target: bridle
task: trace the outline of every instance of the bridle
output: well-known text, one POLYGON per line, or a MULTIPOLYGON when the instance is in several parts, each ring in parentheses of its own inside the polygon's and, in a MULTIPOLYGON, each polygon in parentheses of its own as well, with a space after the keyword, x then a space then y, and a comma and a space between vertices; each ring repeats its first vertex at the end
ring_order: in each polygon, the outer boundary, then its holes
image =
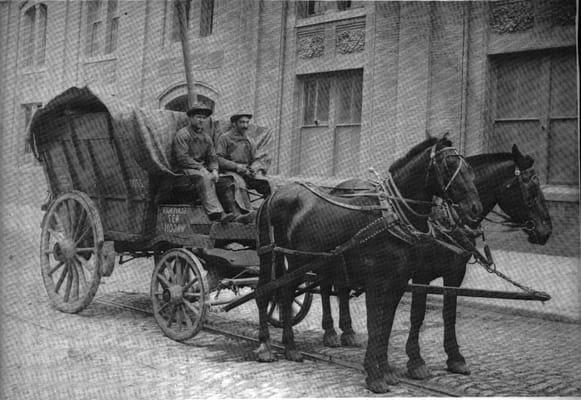
POLYGON ((528 219, 523 222, 515 222, 511 216, 492 210, 491 212, 500 217, 503 218, 503 221, 495 221, 486 217, 484 219, 488 221, 510 227, 516 229, 521 229, 527 231, 534 231, 536 228, 536 224, 534 220, 530 218, 533 209, 536 196, 531 196, 527 188, 527 184, 532 181, 534 184, 539 185, 539 179, 532 166, 522 171, 518 166, 515 166, 514 175, 503 186, 504 188, 509 189, 516 184, 518 185, 521 196, 526 207, 528 219))
POLYGON ((425 187, 428 187, 431 169, 435 171, 435 177, 442 195, 443 200, 454 208, 459 208, 459 205, 452 200, 448 192, 451 186, 458 176, 463 166, 470 168, 464 157, 458 153, 457 149, 453 147, 445 147, 438 150, 436 149, 437 145, 434 145, 431 150, 430 155, 430 161, 427 168, 425 178, 425 187), (445 160, 450 157, 457 157, 460 161, 454 172, 447 183, 444 182, 444 172, 446 172, 446 165, 445 160), (437 161, 437 157, 443 153, 442 160, 443 167, 437 161))

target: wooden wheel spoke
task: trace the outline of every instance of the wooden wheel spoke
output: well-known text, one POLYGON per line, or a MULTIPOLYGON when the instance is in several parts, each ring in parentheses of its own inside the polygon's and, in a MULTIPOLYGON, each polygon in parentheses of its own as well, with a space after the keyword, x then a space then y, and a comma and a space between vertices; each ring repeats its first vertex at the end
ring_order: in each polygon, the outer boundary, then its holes
POLYGON ((77 268, 77 272, 81 281, 82 281, 84 287, 88 287, 88 284, 83 266, 86 262, 86 260, 76 255, 75 260, 75 265, 77 268))
POLYGON ((198 279, 195 275, 194 278, 184 286, 184 292, 188 291, 199 279, 198 279))
POLYGON ((54 217, 56 221, 56 226, 62 228, 60 229, 66 232, 66 227, 58 213, 58 210, 55 210, 54 217))
POLYGON ((73 201, 73 209, 71 209, 71 199, 69 199, 64 201, 65 206, 66 205, 68 221, 71 237, 72 237, 74 230, 74 211, 73 211, 75 203, 73 201))
POLYGON ((55 240, 59 241, 63 239, 64 239, 64 233, 53 230, 54 229, 47 228, 47 230, 51 235, 55 237, 55 240))
POLYGON ((196 316, 200 314, 200 309, 195 306, 195 304, 189 301, 184 299, 183 302, 184 305, 196 316))
POLYGON ((62 284, 64 280, 67 275, 68 270, 70 265, 66 264, 64 269, 63 269, 59 278, 55 286, 55 292, 58 293, 62 284))
POLYGON ((87 215, 86 209, 82 209, 82 212, 77 221, 77 223, 73 230, 73 234, 72 238, 76 241, 76 239, 80 232, 82 227, 85 226, 86 219, 87 215))
POLYGON ((175 304, 172 308, 167 321, 167 328, 170 328, 173 323, 174 318, 176 315, 177 306, 175 304))
POLYGON ((183 307, 186 305, 182 304, 180 307, 184 317, 186 324, 188 330, 190 330, 193 326, 191 319, 186 311, 187 310, 183 307))
POLYGON ((293 304, 296 304, 300 307, 298 308, 302 308, 304 303, 299 300, 295 297, 293 301, 293 304))
POLYGON ((182 260, 177 258, 174 266, 175 278, 175 283, 179 285, 183 285, 183 279, 182 281, 183 275, 183 267, 182 260))
POLYGON ((91 247, 87 248, 76 248, 76 252, 79 253, 93 253, 95 252, 95 248, 91 247))
POLYGON ((71 269, 72 291, 72 300, 74 301, 79 299, 79 292, 80 287, 79 282, 79 275, 77 266, 75 261, 73 259, 73 264, 75 266, 71 269))
POLYGON ((159 308, 158 312, 161 316, 162 313, 171 303, 168 302, 164 304, 159 308))
POLYGON ((51 275, 58 270, 58 269, 64 265, 64 261, 60 261, 59 263, 52 268, 51 269, 49 272, 49 276, 53 276, 51 275))
POLYGON ((158 281, 164 288, 164 289, 168 289, 170 287, 170 283, 166 277, 161 273, 156 274, 158 281))
POLYGON ((76 248, 83 239, 84 239, 88 232, 92 231, 92 227, 90 226, 88 226, 83 232, 80 236, 75 242, 75 246, 76 248))
POLYGON ((175 275, 175 267, 177 260, 175 257, 174 259, 170 261, 168 266, 165 269, 168 271, 169 277, 168 276, 169 282, 175 283, 176 278, 175 275))
POLYGON ((73 277, 72 269, 68 263, 68 267, 67 282, 65 290, 64 299, 64 303, 69 302, 69 300, 71 292, 72 287, 73 277))
POLYGON ((271 318, 276 308, 276 304, 273 300, 273 302, 269 304, 268 317, 271 318))

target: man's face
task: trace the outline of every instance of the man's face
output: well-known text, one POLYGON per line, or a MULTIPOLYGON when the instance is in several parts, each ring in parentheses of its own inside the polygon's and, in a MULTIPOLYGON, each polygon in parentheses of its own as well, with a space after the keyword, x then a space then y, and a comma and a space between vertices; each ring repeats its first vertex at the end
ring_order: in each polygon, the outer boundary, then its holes
POLYGON ((204 121, 207 119, 207 116, 203 114, 196 113, 189 117, 192 128, 193 127, 196 129, 201 129, 203 126, 204 121))
POLYGON ((248 130, 250 118, 243 116, 237 120, 235 124, 238 132, 240 133, 244 133, 248 130))

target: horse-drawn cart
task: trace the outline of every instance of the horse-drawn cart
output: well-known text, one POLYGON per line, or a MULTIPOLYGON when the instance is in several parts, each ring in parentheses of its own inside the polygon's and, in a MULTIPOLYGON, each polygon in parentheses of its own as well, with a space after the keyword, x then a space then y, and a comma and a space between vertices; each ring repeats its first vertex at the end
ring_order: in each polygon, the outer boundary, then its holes
MULTIPOLYGON (((41 227, 41 266, 44 283, 52 304, 61 311, 74 314, 87 307, 95 296, 102 277, 111 276, 115 265, 140 257, 150 257, 155 260, 150 293, 155 317, 165 335, 176 340, 185 340, 194 336, 202 327, 209 306, 225 304, 209 292, 228 289, 237 293, 243 287, 256 287, 259 261, 256 251, 255 225, 211 223, 202 207, 194 202, 195 194, 180 192, 175 184, 181 177, 172 172, 171 142, 176 131, 187 123, 186 114, 163 110, 142 110, 88 88, 71 88, 56 97, 34 115, 29 128, 29 138, 38 159, 42 162, 50 193, 41 227)), ((293 323, 299 323, 308 313, 313 293, 303 291, 296 297, 293 323)), ((274 300, 269 311, 271 324, 280 325, 274 300)))

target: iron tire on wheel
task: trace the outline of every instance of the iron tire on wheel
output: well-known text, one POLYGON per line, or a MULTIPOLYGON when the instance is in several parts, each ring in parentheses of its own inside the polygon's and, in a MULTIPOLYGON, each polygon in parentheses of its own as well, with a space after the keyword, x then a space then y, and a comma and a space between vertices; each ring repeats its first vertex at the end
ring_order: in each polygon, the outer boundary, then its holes
POLYGON ((51 205, 44 217, 41 228, 40 254, 41 270, 45 288, 53 306, 60 311, 68 313, 76 313, 86 308, 95 296, 101 280, 101 269, 104 238, 102 226, 98 212, 92 200, 84 193, 77 191, 72 191, 60 195, 51 205))
MULTIPOLYGON (((307 315, 311 307, 313 298, 313 294, 309 292, 306 292, 293 298, 292 308, 293 312, 292 319, 292 326, 299 324, 307 315)), ((283 328, 281 313, 281 309, 275 296, 268 304, 267 312, 268 320, 271 325, 278 328, 283 328)), ((288 271, 288 263, 285 256, 284 264, 287 271, 288 271)), ((302 283, 297 289, 305 287, 307 283, 302 283)))
POLYGON ((167 251, 156 264, 152 276, 150 291, 155 319, 166 336, 177 341, 185 341, 195 336, 202 328, 209 306, 209 298, 207 285, 203 268, 199 259, 190 251, 180 248, 167 251))

